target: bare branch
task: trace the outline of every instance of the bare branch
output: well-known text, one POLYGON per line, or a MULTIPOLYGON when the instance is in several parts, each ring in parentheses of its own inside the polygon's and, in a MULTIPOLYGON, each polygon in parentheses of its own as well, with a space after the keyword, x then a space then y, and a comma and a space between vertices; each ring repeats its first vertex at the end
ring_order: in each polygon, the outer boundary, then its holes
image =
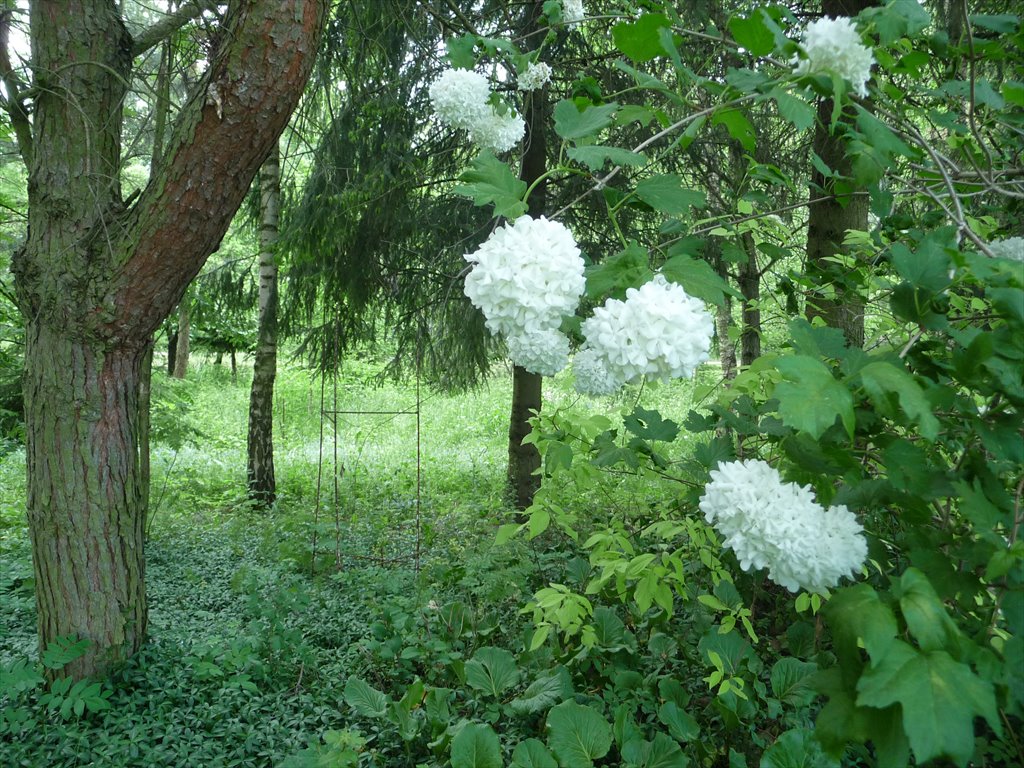
POLYGON ((134 39, 132 47, 132 56, 136 57, 150 50, 179 29, 206 11, 214 11, 224 0, 190 0, 180 8, 141 32, 134 39))

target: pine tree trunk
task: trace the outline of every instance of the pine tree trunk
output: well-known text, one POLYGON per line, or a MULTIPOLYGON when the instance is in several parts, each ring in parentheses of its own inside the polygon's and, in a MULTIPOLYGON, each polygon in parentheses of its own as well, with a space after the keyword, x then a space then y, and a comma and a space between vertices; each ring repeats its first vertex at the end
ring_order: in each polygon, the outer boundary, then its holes
POLYGON ((254 0, 232 5, 223 40, 195 94, 184 105, 157 172, 130 209, 123 203, 120 190, 122 105, 131 76, 133 43, 112 0, 37 0, 29 5, 33 71, 38 85, 33 94, 32 147, 23 151, 29 170, 28 237, 12 261, 20 310, 26 319, 25 384, 28 477, 27 512, 32 542, 41 648, 69 633, 90 641, 89 651, 62 671, 76 678, 109 672, 110 665, 134 652, 144 640, 147 620, 144 583, 143 510, 138 447, 140 372, 153 332, 167 318, 210 253, 217 247, 260 165, 276 142, 306 82, 322 29, 325 0, 254 0))
POLYGON ((68 635, 91 640, 89 651, 61 671, 77 679, 133 655, 145 638, 147 618, 144 579, 144 521, 136 438, 140 368, 146 352, 146 344, 108 349, 100 341, 68 338, 64 329, 46 321, 29 320, 26 336, 25 400, 27 433, 28 519, 31 533, 40 637, 44 645, 68 635))
POLYGON ((260 171, 260 184, 262 215, 261 246, 259 265, 259 298, 258 339, 255 353, 249 412, 247 474, 249 495, 259 506, 271 506, 276 497, 273 443, 273 403, 277 353, 277 277, 276 248, 280 200, 280 181, 279 152, 275 147, 260 171))
MULTIPOLYGON (((541 459, 536 446, 522 441, 532 431, 528 421, 542 407, 542 377, 517 366, 513 366, 512 401, 509 431, 507 479, 509 494, 516 508, 523 511, 530 506, 541 481, 539 473, 541 459)), ((546 170, 546 127, 545 122, 547 88, 529 93, 524 110, 524 120, 526 124, 526 148, 523 156, 520 177, 528 185, 532 185, 546 170)), ((530 34, 536 31, 543 4, 535 0, 527 10, 524 26, 526 37, 525 50, 532 50, 542 39, 542 35, 530 34)), ((528 214, 536 218, 546 213, 546 183, 542 182, 532 192, 528 201, 528 214)))
MULTIPOLYGON (((846 251, 843 244, 847 230, 867 230, 869 203, 867 194, 852 194, 859 190, 837 189, 834 179, 825 179, 816 168, 812 175, 810 195, 813 201, 809 206, 807 246, 807 273, 820 285, 829 289, 810 292, 804 312, 809 320, 821 318, 828 326, 842 330, 848 345, 861 348, 864 343, 864 302, 854 288, 846 287, 842 268, 828 260, 846 251)), ((833 107, 832 99, 819 101, 817 124, 813 143, 815 151, 824 164, 842 176, 850 175, 852 165, 839 131, 833 132, 829 129, 833 107)), ((853 16, 876 3, 871 0, 823 0, 823 13, 828 16, 853 16)))
POLYGON ((759 308, 761 275, 756 258, 756 245, 750 233, 744 233, 741 237, 742 246, 747 255, 747 260, 739 264, 737 284, 742 295, 742 331, 740 339, 740 363, 742 367, 750 366, 761 354, 761 313, 759 308))

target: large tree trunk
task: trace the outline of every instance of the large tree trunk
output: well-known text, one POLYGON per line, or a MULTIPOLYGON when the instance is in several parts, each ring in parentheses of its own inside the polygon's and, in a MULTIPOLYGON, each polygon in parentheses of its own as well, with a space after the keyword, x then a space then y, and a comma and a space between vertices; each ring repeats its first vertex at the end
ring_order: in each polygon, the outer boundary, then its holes
POLYGON ((325 0, 252 0, 232 5, 221 44, 195 94, 183 108, 159 168, 133 207, 125 209, 119 186, 121 111, 125 83, 130 82, 133 44, 112 0, 37 0, 31 4, 32 68, 36 78, 32 151, 24 153, 29 165, 29 236, 13 262, 20 307, 27 321, 25 368, 29 523, 33 546, 41 646, 70 634, 90 641, 89 652, 66 669, 75 677, 107 672, 111 664, 134 653, 146 632, 142 512, 137 435, 140 369, 152 333, 169 314, 209 254, 215 250, 258 169, 280 135, 308 77, 322 25, 325 0))
POLYGON ((273 505, 276 495, 276 486, 273 449, 273 404, 277 354, 277 276, 276 249, 280 200, 280 179, 279 152, 275 147, 260 171, 260 184, 262 215, 261 246, 259 265, 259 295, 258 338, 255 354, 249 413, 247 478, 250 498, 262 506, 273 505))
MULTIPOLYGON (((866 194, 854 194, 857 190, 837 189, 835 179, 826 179, 815 168, 811 182, 809 213, 807 244, 807 272, 824 290, 810 292, 804 312, 809 320, 820 318, 830 327, 841 329, 849 346, 862 347, 864 342, 864 301, 855 289, 848 286, 842 269, 829 261, 834 256, 845 252, 843 241, 848 230, 866 230, 868 222, 869 200, 866 194)), ((852 165, 840 134, 829 129, 833 107, 832 99, 819 101, 817 123, 814 139, 814 150, 824 163, 841 176, 849 176, 852 165)), ((823 0, 823 13, 828 16, 853 16, 876 3, 872 0, 823 0)))
MULTIPOLYGON (((542 407, 542 377, 519 366, 513 366, 512 401, 509 430, 507 480, 509 496, 517 509, 524 510, 531 505, 541 480, 539 473, 541 458, 535 445, 522 442, 532 429, 528 420, 542 407)), ((527 145, 523 156, 520 177, 527 185, 531 185, 544 174, 546 167, 546 144, 545 105, 547 89, 531 92, 527 97, 524 112, 527 145)), ((543 37, 535 34, 543 3, 535 0, 527 10, 524 28, 526 36, 525 48, 532 51, 543 37)), ((546 182, 541 182, 531 194, 528 203, 528 214, 537 218, 546 212, 546 182)))
POLYGON ((187 376, 190 358, 190 301, 187 293, 179 306, 178 313, 178 324, 176 336, 176 345, 172 375, 174 378, 183 379, 187 376))

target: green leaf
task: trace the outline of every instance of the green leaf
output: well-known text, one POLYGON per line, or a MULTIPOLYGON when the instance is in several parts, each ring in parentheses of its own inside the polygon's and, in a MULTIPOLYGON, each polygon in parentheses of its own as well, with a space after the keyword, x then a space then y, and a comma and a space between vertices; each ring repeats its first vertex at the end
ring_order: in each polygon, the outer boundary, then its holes
POLYGON ((531 738, 517 744, 512 756, 512 768, 558 768, 558 764, 549 750, 539 740, 531 738))
POLYGON ((636 407, 631 414, 624 417, 623 423, 626 430, 643 439, 668 442, 675 440, 679 433, 679 425, 671 420, 664 419, 659 412, 652 410, 647 410, 641 407, 636 407))
POLYGON ((623 299, 628 288, 641 286, 648 281, 653 274, 649 267, 649 255, 647 250, 634 241, 630 241, 624 250, 598 264, 586 269, 586 290, 589 297, 596 300, 608 295, 614 298, 623 299))
POLYGON ((753 152, 756 146, 756 134, 753 126, 743 112, 737 109, 728 109, 714 113, 712 120, 712 125, 724 125, 731 136, 740 143, 743 149, 749 152, 753 152))
POLYGON ((451 38, 446 42, 448 60, 454 69, 473 69, 476 63, 474 52, 477 41, 477 36, 469 33, 457 37, 451 38))
POLYGON ((91 644, 89 639, 79 639, 73 635, 56 637, 53 642, 49 643, 42 654, 41 660, 44 667, 53 670, 59 670, 67 664, 79 658, 85 654, 91 644))
POLYGON ((774 395, 779 401, 779 414, 784 424, 796 429, 805 431, 816 439, 835 423, 837 416, 841 419, 848 433, 852 436, 855 424, 852 395, 846 387, 834 378, 830 370, 817 359, 800 355, 777 358, 775 365, 787 380, 776 385, 774 395))
POLYGON ((980 27, 994 31, 1000 34, 1012 34, 1017 30, 1020 24, 1020 17, 1012 14, 970 14, 969 19, 971 24, 980 27))
POLYGON ((875 26, 879 33, 881 43, 885 45, 893 42, 904 36, 913 35, 926 28, 931 22, 930 14, 915 0, 893 0, 882 8, 872 8, 863 13, 861 17, 874 22, 875 26))
POLYGON ((944 755, 961 765, 966 765, 974 752, 974 717, 983 716, 997 733, 1002 733, 992 684, 976 676, 967 665, 957 662, 945 651, 922 652, 901 641, 895 641, 884 655, 872 664, 858 682, 857 705, 883 708, 898 703, 902 705, 903 725, 918 764, 944 755))
POLYGON ((466 723, 459 731, 452 741, 451 748, 451 762, 452 768, 503 768, 500 741, 497 735, 490 726, 480 723, 466 723))
POLYGON ((794 707, 801 707, 809 705, 816 695, 811 685, 812 678, 818 671, 817 665, 791 657, 783 657, 773 666, 770 677, 771 688, 774 696, 785 704, 794 707))
POLYGON ((512 654, 504 649, 493 647, 484 647, 479 649, 465 665, 466 681, 469 686, 498 698, 507 690, 517 684, 520 678, 520 671, 512 654))
POLYGON ((675 253, 663 265, 662 272, 667 279, 682 286, 686 292, 690 295, 717 306, 724 306, 726 295, 742 299, 742 295, 725 280, 706 262, 683 253, 675 253))
POLYGON ((350 676, 346 683, 343 695, 345 702, 363 716, 373 718, 383 718, 387 715, 390 701, 386 695, 372 687, 367 682, 356 676, 350 676))
POLYGON ((630 768, 687 768, 690 763, 689 759, 684 755, 679 745, 664 733, 658 733, 650 743, 641 739, 634 739, 626 743, 622 750, 622 755, 630 768))
POLYGON ((585 145, 569 148, 567 153, 570 158, 585 165, 592 171, 597 171, 604 167, 608 162, 618 166, 625 166, 642 167, 649 162, 647 157, 641 153, 635 152, 622 148, 597 145, 585 145))
POLYGON ((793 729, 782 734, 762 755, 760 768, 839 768, 840 762, 831 758, 824 753, 820 743, 816 741, 812 732, 805 729, 793 729))
POLYGON ((860 658, 857 648, 860 640, 873 659, 884 655, 889 645, 895 641, 898 629, 896 619, 891 609, 882 602, 877 592, 869 584, 859 584, 836 591, 823 610, 836 639, 839 654, 860 658))
POLYGON ((764 10, 757 8, 752 15, 746 18, 735 16, 728 20, 728 28, 736 42, 754 56, 763 56, 772 53, 775 47, 775 36, 765 21, 766 17, 764 10))
POLYGON ((946 611, 934 588, 924 573, 913 567, 907 569, 900 579, 900 607, 910 633, 918 643, 922 650, 929 651, 947 649, 955 649, 960 633, 955 623, 946 611))
POLYGON ((637 21, 616 23, 612 28, 612 37, 615 47, 626 56, 637 62, 646 62, 666 53, 659 36, 659 29, 671 26, 669 19, 662 14, 644 13, 637 21))
POLYGON ((572 683, 568 672, 563 666, 558 666, 555 670, 535 680, 521 695, 510 702, 510 708, 517 714, 534 714, 542 711, 562 701, 572 694, 572 683))
POLYGON ((695 718, 678 706, 675 702, 667 701, 660 706, 658 713, 660 721, 668 727, 669 732, 674 739, 683 742, 693 741, 700 735, 700 728, 695 718))
POLYGON ((591 707, 579 705, 572 701, 566 701, 550 710, 547 719, 547 726, 549 730, 548 742, 563 768, 590 768, 595 760, 602 758, 608 753, 612 740, 611 728, 601 713, 591 707))
POLYGON ((472 198, 477 207, 493 203, 495 216, 514 220, 526 212, 527 206, 522 200, 528 188, 526 183, 518 178, 507 165, 488 152, 483 152, 473 162, 472 167, 461 174, 460 179, 463 183, 455 188, 456 193, 472 198))
POLYGON ((939 430, 939 422, 932 412, 932 407, 918 384, 910 373, 888 362, 879 361, 870 363, 860 370, 861 380, 867 393, 877 407, 885 413, 893 413, 887 401, 889 394, 895 394, 903 411, 918 423, 922 436, 929 440, 935 441, 939 430))
POLYGON ((595 135, 601 130, 612 124, 614 115, 619 105, 614 102, 598 106, 588 105, 581 112, 572 100, 561 100, 553 109, 554 125, 557 134, 566 140, 572 140, 590 137, 595 135))
POLYGON ((639 198, 656 210, 672 216, 679 216, 686 215, 691 207, 702 208, 706 206, 706 197, 704 191, 689 189, 681 176, 674 174, 665 174, 648 178, 640 182, 635 189, 639 198))
POLYGON ((814 108, 803 99, 793 95, 777 87, 770 94, 776 101, 780 115, 794 125, 798 131, 803 131, 811 127, 815 123, 816 112, 814 108))

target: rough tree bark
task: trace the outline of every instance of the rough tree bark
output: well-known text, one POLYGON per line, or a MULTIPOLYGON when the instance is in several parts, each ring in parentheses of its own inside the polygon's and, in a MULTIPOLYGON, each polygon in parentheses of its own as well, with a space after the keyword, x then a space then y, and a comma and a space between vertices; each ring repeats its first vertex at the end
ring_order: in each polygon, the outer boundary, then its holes
MULTIPOLYGON (((507 483, 510 498, 517 509, 524 510, 530 506, 541 481, 539 473, 541 458, 535 445, 522 442, 532 429, 528 421, 542 407, 542 376, 528 371, 519 366, 514 366, 513 373, 508 449, 507 483)), ((520 178, 530 186, 545 173, 546 161, 545 89, 531 92, 527 97, 524 112, 527 144, 522 159, 520 178)), ((535 0, 528 8, 524 26, 526 37, 524 48, 530 51, 543 38, 535 33, 543 4, 535 0)), ((542 181, 531 193, 528 202, 528 214, 534 218, 546 213, 546 183, 542 181)))
MULTIPOLYGON (((258 328, 250 399, 247 448, 248 452, 247 473, 249 497, 259 505, 265 507, 274 504, 276 493, 273 446, 273 404, 277 357, 277 276, 276 249, 280 203, 280 177, 279 152, 276 146, 260 170, 261 220, 261 247, 259 261, 258 328)), ((232 370, 234 373, 234 354, 232 350, 232 370)))
POLYGON ((178 318, 176 338, 175 361, 172 373, 173 378, 184 379, 187 375, 190 358, 190 295, 186 293, 178 308, 178 318))
MULTIPOLYGON (((862 347, 864 342, 864 303, 856 291, 845 286, 843 272, 828 260, 845 251, 843 244, 847 230, 866 230, 868 221, 869 201, 866 194, 853 194, 854 190, 839 190, 834 179, 826 179, 815 169, 812 175, 810 197, 807 244, 807 273, 821 285, 829 285, 832 289, 812 293, 808 296, 805 313, 808 319, 821 318, 830 327, 841 329, 849 346, 862 347)), ((841 176, 849 176, 852 164, 841 136, 829 130, 833 105, 832 99, 820 100, 818 107, 818 120, 813 143, 814 150, 824 163, 841 176)), ((823 14, 830 17, 853 16, 875 4, 874 0, 823 0, 823 14)))
POLYGON ((133 43, 113 0, 37 0, 30 5, 34 105, 30 147, 23 147, 29 173, 29 233, 13 264, 20 308, 26 319, 25 385, 28 481, 28 518, 32 541, 41 646, 68 634, 90 640, 89 652, 64 669, 75 678, 104 672, 137 650, 145 637, 147 617, 144 583, 143 527, 137 435, 140 370, 152 333, 179 302, 187 286, 221 240, 252 179, 282 131, 304 87, 319 41, 326 0, 252 0, 230 3, 221 47, 210 55, 210 68, 179 115, 158 170, 132 207, 125 207, 120 188, 122 102, 132 66, 133 43))

